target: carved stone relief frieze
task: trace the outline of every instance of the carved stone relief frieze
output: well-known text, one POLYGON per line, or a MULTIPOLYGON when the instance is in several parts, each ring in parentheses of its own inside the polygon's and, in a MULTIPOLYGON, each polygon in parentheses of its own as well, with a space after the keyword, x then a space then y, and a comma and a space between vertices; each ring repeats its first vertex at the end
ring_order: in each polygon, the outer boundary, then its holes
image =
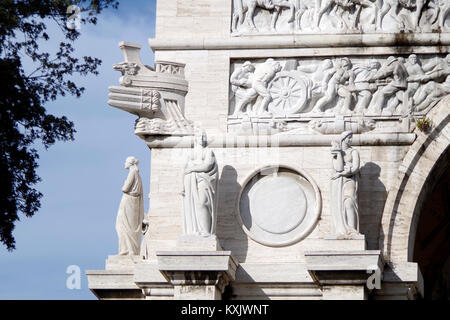
POLYGON ((364 57, 340 57, 272 59, 272 58, 247 61, 232 61, 230 84, 231 95, 228 122, 228 131, 235 131, 277 133, 295 130, 300 131, 318 132, 324 134, 338 134, 350 129, 353 133, 365 133, 384 126, 389 120, 395 128, 404 118, 425 114, 435 106, 442 98, 450 93, 450 55, 411 55, 364 57))
POLYGON ((276 34, 282 34, 297 33, 301 34, 316 33, 372 33, 413 32, 417 33, 424 32, 450 32, 450 2, 446 0, 233 0, 232 23, 231 27, 233 35, 276 34))

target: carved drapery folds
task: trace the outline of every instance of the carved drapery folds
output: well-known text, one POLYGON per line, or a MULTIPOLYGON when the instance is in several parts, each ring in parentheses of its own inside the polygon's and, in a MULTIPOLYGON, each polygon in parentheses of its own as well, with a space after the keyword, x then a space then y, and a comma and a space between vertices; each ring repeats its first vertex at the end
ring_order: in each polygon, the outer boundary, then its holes
POLYGON ((186 160, 183 176, 183 236, 215 237, 217 218, 217 199, 218 167, 216 159, 213 151, 207 147, 207 137, 205 132, 198 130, 195 136, 195 142, 194 147, 186 160))
POLYGON ((172 62, 156 61, 155 66, 156 71, 142 63, 139 56, 141 46, 125 42, 121 42, 119 46, 123 52, 126 61, 113 65, 114 69, 122 73, 120 80, 121 87, 113 86, 109 88, 110 92, 108 104, 112 106, 134 114, 138 116, 135 125, 135 134, 141 137, 174 135, 180 136, 193 135, 194 129, 193 123, 185 118, 184 113, 185 96, 188 91, 188 84, 184 77, 184 65, 172 62))
POLYGON ((450 93, 450 55, 413 55, 379 56, 373 58, 359 57, 336 57, 285 59, 268 59, 249 61, 236 61, 232 64, 230 80, 231 87, 230 115, 228 121, 229 131, 261 132, 276 133, 293 130, 315 132, 326 134, 338 134, 350 129, 353 133, 364 133, 386 125, 390 121, 392 126, 399 127, 398 123, 410 116, 426 114, 430 110, 444 97, 450 93))
POLYGON ((331 151, 333 167, 333 174, 331 178, 331 213, 333 220, 334 234, 339 239, 354 239, 360 237, 359 228, 359 217, 358 194, 358 189, 360 173, 360 159, 359 152, 355 149, 351 147, 351 141, 353 134, 351 131, 345 131, 340 136, 339 141, 333 141, 331 151))
POLYGON ((232 31, 234 35, 258 34, 315 33, 372 33, 413 32, 417 33, 424 32, 450 32, 450 3, 446 0, 233 0, 232 31))
POLYGON ((123 195, 119 207, 116 222, 116 229, 119 241, 119 255, 138 255, 140 251, 142 225, 144 218, 144 211, 143 192, 142 181, 139 172, 138 165, 139 161, 134 157, 131 156, 126 159, 125 168, 130 171, 122 189, 123 195))

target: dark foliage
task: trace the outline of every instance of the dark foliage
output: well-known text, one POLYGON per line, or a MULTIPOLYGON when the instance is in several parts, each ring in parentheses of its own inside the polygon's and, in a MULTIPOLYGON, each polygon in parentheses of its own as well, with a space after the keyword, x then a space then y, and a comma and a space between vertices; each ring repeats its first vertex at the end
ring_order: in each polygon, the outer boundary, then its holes
POLYGON ((74 124, 65 117, 56 117, 45 110, 45 103, 67 94, 79 97, 85 90, 69 79, 74 75, 98 74, 97 68, 101 63, 100 59, 89 57, 76 58, 73 44, 80 34, 76 29, 67 28, 67 10, 70 5, 77 5, 82 12, 81 24, 96 24, 98 14, 108 7, 117 8, 118 0, 82 0, 78 1, 58 0, 0 0, 0 241, 10 250, 15 249, 15 240, 12 232, 20 214, 30 217, 36 213, 40 206, 41 193, 33 188, 40 180, 36 172, 38 165, 39 153, 32 147, 40 142, 47 148, 57 141, 69 141, 74 139, 74 124), (50 41, 50 35, 46 32, 48 23, 56 23, 66 40, 57 44, 56 55, 39 49, 43 42, 50 41), (25 70, 24 62, 32 62, 33 70, 25 70))

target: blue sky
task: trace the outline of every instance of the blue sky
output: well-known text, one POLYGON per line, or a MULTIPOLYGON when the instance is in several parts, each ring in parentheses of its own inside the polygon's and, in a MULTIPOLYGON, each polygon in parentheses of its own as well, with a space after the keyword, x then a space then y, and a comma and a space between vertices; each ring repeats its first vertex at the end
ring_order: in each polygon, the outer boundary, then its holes
MULTIPOLYGON (((150 175, 150 151, 142 140, 133 134, 135 116, 107 105, 109 85, 117 85, 120 74, 112 69, 112 64, 122 62, 124 58, 117 44, 121 41, 128 41, 142 44, 141 60, 146 64, 153 65, 153 56, 147 40, 154 36, 156 0, 122 0, 118 10, 107 10, 100 15, 96 26, 82 26, 81 37, 75 45, 78 54, 98 57, 103 61, 99 76, 90 76, 86 78, 75 78, 79 84, 86 88, 85 94, 79 99, 69 97, 61 98, 47 105, 49 112, 59 115, 65 115, 74 122, 77 130, 74 142, 57 143, 47 151, 41 147, 38 173, 43 181, 36 186, 44 195, 40 211, 32 219, 22 216, 14 231, 17 249, 9 253, 4 246, 0 246, 0 299, 96 299, 89 289, 84 271, 103 269, 106 257, 117 253, 117 236, 115 230, 115 220, 121 196, 121 187, 128 173, 123 166, 126 157, 134 154, 140 161, 140 172, 144 183, 145 207, 147 212, 150 175), (82 271, 81 290, 70 290, 66 288, 66 268, 71 265, 78 265, 82 271)), ((57 38, 47 45, 57 45, 57 38)))

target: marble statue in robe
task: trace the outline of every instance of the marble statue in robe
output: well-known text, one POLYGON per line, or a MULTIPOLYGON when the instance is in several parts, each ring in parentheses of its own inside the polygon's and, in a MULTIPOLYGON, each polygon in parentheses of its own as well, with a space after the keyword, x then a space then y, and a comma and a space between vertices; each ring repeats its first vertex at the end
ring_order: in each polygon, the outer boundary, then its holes
POLYGON ((183 235, 189 235, 205 237, 214 236, 215 232, 217 216, 217 195, 218 173, 218 167, 215 156, 213 151, 207 147, 207 139, 206 132, 196 133, 194 147, 187 160, 185 165, 183 177, 183 235))
POLYGON ((138 160, 133 157, 127 157, 124 167, 130 171, 122 189, 123 195, 119 207, 116 222, 116 229, 119 240, 119 255, 138 255, 140 252, 140 245, 142 229, 142 225, 144 217, 143 189, 138 167, 138 160))
POLYGON ((360 172, 360 157, 358 151, 351 147, 351 143, 353 135, 352 131, 345 131, 340 136, 340 140, 332 143, 332 148, 331 150, 334 173, 331 179, 331 210, 333 221, 335 235, 340 239, 352 239, 359 234, 358 188, 360 172))

